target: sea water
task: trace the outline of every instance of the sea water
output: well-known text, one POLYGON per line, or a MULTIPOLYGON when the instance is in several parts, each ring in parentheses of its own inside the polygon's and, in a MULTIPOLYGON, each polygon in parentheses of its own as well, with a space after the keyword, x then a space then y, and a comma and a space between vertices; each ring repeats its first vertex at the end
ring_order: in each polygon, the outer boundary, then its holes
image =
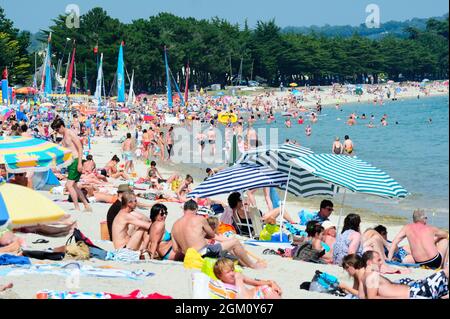
POLYGON ((343 105, 338 110, 333 106, 324 107, 317 123, 311 125, 313 134, 308 137, 305 133, 306 124, 310 124, 308 112, 302 114, 305 120, 303 125, 297 124, 297 119, 291 118, 292 128, 286 128, 284 124, 285 118, 280 113, 276 115, 276 122, 269 125, 262 121, 256 123, 254 128, 278 128, 279 141, 283 142, 287 138, 296 140, 303 146, 310 148, 316 153, 331 153, 332 144, 337 136, 343 144, 345 135, 349 135, 354 144, 355 156, 384 171, 411 193, 407 198, 400 200, 392 200, 368 195, 346 194, 345 204, 355 208, 368 209, 379 214, 404 217, 411 219, 414 208, 421 208, 426 210, 431 224, 448 229, 449 219, 449 96, 440 96, 415 99, 408 99, 393 101, 387 101, 382 105, 365 102, 343 105), (356 126, 349 126, 345 123, 353 111, 360 117, 365 112, 366 120, 358 118, 356 126), (388 125, 383 127, 379 121, 386 113, 388 125), (375 128, 367 128, 373 114, 375 128))

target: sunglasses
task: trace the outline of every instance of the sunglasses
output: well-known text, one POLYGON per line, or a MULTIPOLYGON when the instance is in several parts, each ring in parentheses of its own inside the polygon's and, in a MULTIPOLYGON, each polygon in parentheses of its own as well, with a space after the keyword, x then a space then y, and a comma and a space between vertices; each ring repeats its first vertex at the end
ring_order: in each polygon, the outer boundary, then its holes
POLYGON ((166 211, 162 211, 164 212, 160 212, 160 216, 162 216, 163 217, 168 215, 168 212, 166 211))
POLYGON ((325 208, 329 211, 333 211, 335 209, 331 207, 327 207, 325 208))

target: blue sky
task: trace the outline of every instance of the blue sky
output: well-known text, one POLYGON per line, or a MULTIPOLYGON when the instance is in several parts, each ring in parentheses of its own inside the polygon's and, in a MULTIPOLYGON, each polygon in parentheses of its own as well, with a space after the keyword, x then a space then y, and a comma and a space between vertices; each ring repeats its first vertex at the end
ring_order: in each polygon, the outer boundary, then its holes
POLYGON ((138 18, 147 18, 160 12, 168 12, 181 16, 191 16, 197 18, 210 18, 214 16, 218 16, 234 23, 242 24, 247 17, 250 27, 254 26, 258 20, 267 20, 275 18, 277 24, 282 27, 288 26, 333 25, 357 25, 364 23, 368 13, 364 12, 367 5, 373 3, 379 5, 381 22, 392 20, 404 20, 416 17, 423 18, 434 16, 441 16, 449 11, 449 4, 447 0, 305 0, 119 0, 0 0, 0 4, 5 10, 7 17, 14 21, 16 27, 34 32, 48 27, 51 23, 51 19, 59 14, 64 13, 66 6, 73 3, 78 5, 82 14, 94 7, 99 6, 103 8, 113 17, 117 18, 126 23, 138 18))

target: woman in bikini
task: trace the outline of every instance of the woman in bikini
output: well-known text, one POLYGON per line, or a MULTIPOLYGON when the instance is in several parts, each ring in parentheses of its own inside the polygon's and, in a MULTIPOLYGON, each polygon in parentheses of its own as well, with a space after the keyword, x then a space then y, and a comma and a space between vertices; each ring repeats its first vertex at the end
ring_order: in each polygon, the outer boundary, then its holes
POLYGON ((149 245, 146 247, 149 247, 148 252, 151 259, 155 259, 159 256, 160 259, 165 260, 180 260, 179 257, 180 257, 173 249, 173 245, 170 233, 166 230, 165 225, 165 221, 168 214, 167 207, 162 204, 155 204, 152 208, 150 213, 150 217, 152 224, 149 230, 148 237, 149 245))

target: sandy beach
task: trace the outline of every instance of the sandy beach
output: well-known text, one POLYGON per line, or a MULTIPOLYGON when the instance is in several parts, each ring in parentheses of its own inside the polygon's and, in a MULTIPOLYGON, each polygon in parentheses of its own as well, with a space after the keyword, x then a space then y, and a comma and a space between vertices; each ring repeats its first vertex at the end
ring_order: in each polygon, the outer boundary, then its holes
MULTIPOLYGON (((107 292, 121 294, 127 294, 136 289, 140 289, 144 294, 157 293, 177 298, 192 298, 191 283, 191 271, 184 268, 182 262, 145 261, 137 263, 128 263, 104 261, 92 259, 83 263, 87 265, 111 267, 124 270, 144 270, 156 274, 142 280, 134 280, 119 278, 80 277, 79 288, 69 289, 66 284, 66 278, 61 276, 42 274, 15 276, 1 276, 0 284, 13 283, 14 287, 8 291, 0 293, 0 298, 35 298, 36 292, 45 289, 60 291, 107 292)), ((341 267, 333 265, 321 265, 297 261, 272 255, 262 255, 264 248, 245 245, 247 250, 267 260, 268 264, 267 269, 259 270, 245 269, 244 274, 250 277, 275 280, 283 290, 283 298, 323 298, 338 298, 331 295, 300 290, 299 286, 302 282, 311 280, 316 270, 320 270, 336 276, 342 281, 350 283, 350 280, 341 267)), ((90 213, 74 213, 69 210, 73 205, 67 202, 58 202, 59 205, 77 221, 79 229, 100 247, 109 250, 113 249, 112 242, 100 240, 100 222, 106 220, 106 214, 110 205, 103 203, 93 203, 92 207, 94 211, 90 213)), ((111 139, 100 137, 94 137, 92 154, 98 167, 102 167, 114 154, 120 154, 120 143, 111 143, 111 139)), ((46 238, 50 242, 43 244, 31 244, 37 239, 45 237, 33 234, 22 234, 17 234, 25 239, 29 249, 44 250, 48 248, 60 246, 65 244, 66 238, 46 238)), ((170 211, 165 225, 169 231, 176 219, 182 215, 181 203, 166 203, 170 211)), ((159 170, 165 178, 175 172, 184 175, 189 172, 180 170, 176 165, 164 165, 158 163, 159 170)), ((287 201, 287 209, 294 215, 303 208, 317 211, 317 207, 304 207, 301 203, 301 199, 287 201)), ((407 277, 420 279, 428 275, 433 271, 414 269, 407 277)), ((401 224, 387 223, 389 240, 399 231, 401 224)), ((145 175, 146 167, 140 160, 136 164, 136 170, 140 176, 145 175)), ((369 222, 362 216, 361 231, 380 223, 369 222)), ((265 210, 265 203, 261 193, 257 192, 257 206, 265 210)), ((201 171, 193 169, 189 173, 193 175, 195 180, 194 188, 198 184, 201 171)), ((53 199, 67 199, 66 195, 53 195, 48 192, 41 192, 46 196, 53 199)), ((33 264, 54 263, 50 261, 40 261, 31 259, 33 264)), ((405 277, 405 275, 387 275, 393 280, 405 277)), ((118 131, 113 139, 118 139, 126 131, 118 131)), ((331 217, 332 222, 337 223, 337 210, 331 217)), ((148 216, 148 211, 138 209, 138 211, 148 216)), ((113 184, 118 185, 124 182, 116 180, 113 184)), ((339 207, 337 202, 334 207, 339 207)))

